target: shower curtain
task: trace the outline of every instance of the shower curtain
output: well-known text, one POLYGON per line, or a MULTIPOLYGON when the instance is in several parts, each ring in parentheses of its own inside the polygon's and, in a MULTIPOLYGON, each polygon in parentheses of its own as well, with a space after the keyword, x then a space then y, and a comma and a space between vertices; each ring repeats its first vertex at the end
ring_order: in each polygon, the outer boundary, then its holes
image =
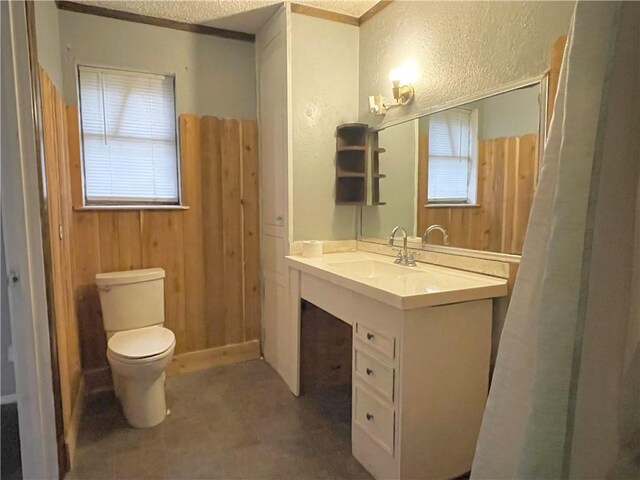
POLYGON ((492 384, 477 446, 471 475, 472 479, 640 478, 640 361, 639 338, 640 314, 640 210, 638 201, 640 152, 640 75, 640 4, 635 2, 578 2, 575 8, 562 67, 556 103, 518 275, 501 338, 492 384))

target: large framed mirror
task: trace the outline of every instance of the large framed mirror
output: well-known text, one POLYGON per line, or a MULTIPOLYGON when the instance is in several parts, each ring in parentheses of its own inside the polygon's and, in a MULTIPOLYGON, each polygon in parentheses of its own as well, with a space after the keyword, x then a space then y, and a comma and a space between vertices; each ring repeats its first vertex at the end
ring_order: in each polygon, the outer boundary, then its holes
POLYGON ((382 204, 361 207, 360 240, 385 244, 392 229, 399 225, 405 228, 413 245, 436 250, 470 250, 512 255, 521 254, 530 211, 540 168, 540 158, 546 130, 546 76, 520 85, 444 108, 405 122, 378 129, 378 140, 385 153, 380 156, 380 167, 387 176, 379 185, 382 204))

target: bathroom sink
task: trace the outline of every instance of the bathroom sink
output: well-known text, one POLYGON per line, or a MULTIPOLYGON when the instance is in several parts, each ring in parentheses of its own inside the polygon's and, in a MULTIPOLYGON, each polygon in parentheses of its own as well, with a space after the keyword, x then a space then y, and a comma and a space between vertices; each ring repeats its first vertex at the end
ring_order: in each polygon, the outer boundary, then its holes
MULTIPOLYGON (((507 281, 504 279, 432 264, 420 263, 415 267, 411 267, 395 264, 393 257, 358 251, 330 254, 308 258, 292 256, 286 257, 286 262, 290 267, 333 284, 372 298, 376 300, 404 310, 456 303, 503 296, 507 294, 507 281)), ((303 290, 306 281, 303 276, 303 290)))
POLYGON ((354 261, 329 263, 327 266, 337 272, 347 274, 351 276, 367 279, 374 279, 383 277, 400 278, 421 273, 420 271, 412 267, 407 267, 391 263, 371 259, 354 261))

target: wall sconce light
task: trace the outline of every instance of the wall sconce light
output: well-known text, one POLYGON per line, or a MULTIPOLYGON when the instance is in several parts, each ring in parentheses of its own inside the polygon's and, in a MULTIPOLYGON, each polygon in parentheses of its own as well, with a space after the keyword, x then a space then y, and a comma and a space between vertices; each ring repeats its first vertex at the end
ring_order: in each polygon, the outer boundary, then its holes
POLYGON ((392 83, 392 92, 395 103, 388 103, 386 98, 381 95, 369 96, 369 108, 371 113, 377 115, 384 115, 389 108, 397 106, 404 106, 408 105, 413 101, 415 94, 413 83, 417 78, 417 69, 415 64, 407 62, 402 67, 392 70, 389 75, 389 79, 392 83))
POLYGON ((393 86, 392 90, 394 98, 399 105, 405 106, 411 103, 414 97, 415 91, 408 78, 410 75, 400 69, 394 69, 389 73, 389 78, 393 86))

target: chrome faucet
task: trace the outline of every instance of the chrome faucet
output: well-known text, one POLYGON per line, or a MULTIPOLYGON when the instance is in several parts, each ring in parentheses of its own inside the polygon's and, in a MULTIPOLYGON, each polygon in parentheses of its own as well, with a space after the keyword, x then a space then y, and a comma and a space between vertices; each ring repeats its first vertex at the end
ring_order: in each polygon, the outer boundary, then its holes
POLYGON ((449 237, 447 231, 441 225, 435 224, 430 226, 426 229, 424 234, 422 238, 422 244, 425 245, 428 243, 427 240, 428 236, 432 231, 436 230, 441 232, 443 237, 443 245, 447 246, 450 245, 449 241, 449 237))
POLYGON ((407 241, 408 239, 406 230, 402 226, 397 226, 393 228, 393 229, 389 238, 389 246, 393 247, 396 233, 400 230, 402 232, 403 244, 403 249, 394 249, 394 251, 398 251, 395 261, 396 264, 407 266, 417 266, 414 257, 414 252, 409 251, 407 247, 407 241))

